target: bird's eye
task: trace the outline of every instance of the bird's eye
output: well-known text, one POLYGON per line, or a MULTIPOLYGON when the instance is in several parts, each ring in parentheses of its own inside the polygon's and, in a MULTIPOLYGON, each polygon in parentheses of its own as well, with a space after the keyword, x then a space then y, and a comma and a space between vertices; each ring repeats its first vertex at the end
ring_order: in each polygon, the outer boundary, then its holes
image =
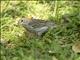
POLYGON ((23 22, 23 20, 20 21, 23 22))

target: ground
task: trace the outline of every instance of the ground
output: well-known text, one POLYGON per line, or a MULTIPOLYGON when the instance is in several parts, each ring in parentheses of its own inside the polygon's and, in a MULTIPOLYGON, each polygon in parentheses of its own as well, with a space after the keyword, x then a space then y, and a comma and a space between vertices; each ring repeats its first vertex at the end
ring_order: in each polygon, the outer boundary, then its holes
POLYGON ((0 27, 1 33, 1 41, 0 45, 1 49, 1 60, 80 60, 80 54, 72 49, 72 46, 77 42, 75 41, 80 41, 80 7, 79 9, 80 5, 80 1, 50 1, 46 0, 48 1, 43 0, 45 1, 1 1, 1 29, 0 27), (43 37, 39 38, 38 38, 34 36, 35 37, 29 37, 30 33, 27 32, 23 27, 18 24, 18 20, 23 16, 27 16, 25 17, 31 16, 35 16, 33 17, 45 20, 50 20, 56 23, 57 27, 56 28, 51 30, 50 28, 49 30, 43 37))

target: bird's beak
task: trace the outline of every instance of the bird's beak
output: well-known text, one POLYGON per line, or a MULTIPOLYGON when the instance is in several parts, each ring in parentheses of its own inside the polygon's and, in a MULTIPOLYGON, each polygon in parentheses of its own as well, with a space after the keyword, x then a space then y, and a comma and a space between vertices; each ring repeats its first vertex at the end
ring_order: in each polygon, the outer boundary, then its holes
POLYGON ((15 23, 17 24, 15 25, 20 25, 20 18, 17 18, 15 23))

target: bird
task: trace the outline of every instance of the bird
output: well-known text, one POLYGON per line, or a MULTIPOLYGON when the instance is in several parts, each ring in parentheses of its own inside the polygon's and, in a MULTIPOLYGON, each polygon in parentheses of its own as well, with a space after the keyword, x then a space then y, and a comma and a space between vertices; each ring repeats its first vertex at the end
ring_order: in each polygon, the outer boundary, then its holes
POLYGON ((38 36, 40 36, 38 37, 42 36, 43 33, 47 32, 50 27, 52 29, 56 27, 56 24, 54 22, 50 21, 46 21, 41 19, 37 19, 33 17, 29 18, 23 17, 20 19, 19 18, 18 24, 21 25, 27 30, 32 33, 34 33, 38 36))

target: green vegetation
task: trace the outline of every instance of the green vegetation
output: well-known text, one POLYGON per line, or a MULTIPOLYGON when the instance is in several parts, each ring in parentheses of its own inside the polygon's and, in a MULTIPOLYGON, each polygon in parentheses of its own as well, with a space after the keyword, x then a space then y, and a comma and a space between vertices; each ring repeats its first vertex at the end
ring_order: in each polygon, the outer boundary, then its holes
POLYGON ((48 1, 43 0, 45 1, 39 0, 41 1, 1 1, 1 13, 0 11, 1 17, 0 15, 1 19, 1 28, 0 26, 1 34, 1 41, 0 45, 1 49, 1 60, 80 60, 80 54, 76 53, 72 50, 72 47, 76 41, 80 41, 80 1, 52 1, 46 0, 48 1), (57 26, 58 27, 52 30, 50 30, 41 38, 33 37, 29 37, 32 35, 29 33, 24 31, 27 31, 21 26, 17 24, 19 23, 17 23, 19 19, 17 19, 22 17, 23 16, 33 16, 37 17, 41 19, 47 20, 51 20, 55 22, 57 26))

